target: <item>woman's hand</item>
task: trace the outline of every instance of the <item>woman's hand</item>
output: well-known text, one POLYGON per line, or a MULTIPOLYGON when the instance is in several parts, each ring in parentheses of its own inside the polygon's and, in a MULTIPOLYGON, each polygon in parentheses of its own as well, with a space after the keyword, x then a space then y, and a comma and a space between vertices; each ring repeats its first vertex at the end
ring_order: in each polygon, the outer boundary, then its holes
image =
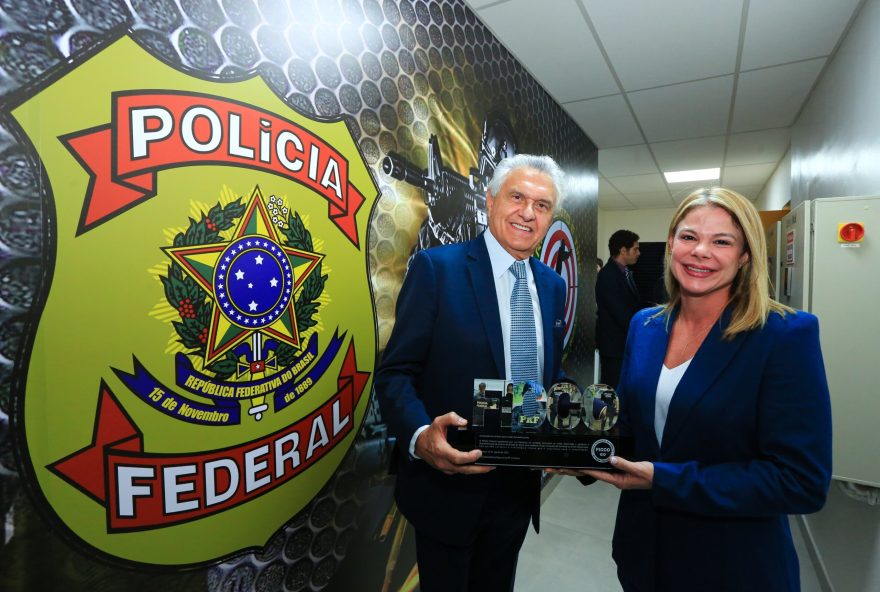
POLYGON ((652 489, 654 470, 653 463, 645 461, 637 462, 631 462, 620 457, 612 456, 610 460, 611 464, 622 471, 622 473, 590 469, 546 469, 547 473, 568 475, 577 477, 588 476, 611 484, 620 489, 652 489))

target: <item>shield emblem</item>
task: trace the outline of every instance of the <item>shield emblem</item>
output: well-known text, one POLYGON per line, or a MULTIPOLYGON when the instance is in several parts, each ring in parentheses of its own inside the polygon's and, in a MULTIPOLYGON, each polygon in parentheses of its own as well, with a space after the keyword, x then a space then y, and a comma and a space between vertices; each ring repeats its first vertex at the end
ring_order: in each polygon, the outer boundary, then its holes
POLYGON ((550 227, 541 246, 540 257, 543 262, 553 269, 566 281, 566 297, 563 311, 564 333, 563 346, 567 352, 573 332, 576 319, 576 314, 578 283, 578 268, 577 251, 575 247, 574 236, 569 228, 570 221, 566 213, 562 212, 550 227))
POLYGON ((46 222, 48 279, 20 372, 22 389, 17 419, 25 440, 27 477, 48 513, 79 542, 112 560, 183 567, 213 562, 261 545, 317 494, 339 466, 365 417, 377 347, 375 314, 368 273, 366 227, 379 192, 344 122, 311 119, 290 109, 257 78, 232 82, 199 79, 169 68, 124 36, 15 108, 11 114, 40 157, 54 216, 46 222))

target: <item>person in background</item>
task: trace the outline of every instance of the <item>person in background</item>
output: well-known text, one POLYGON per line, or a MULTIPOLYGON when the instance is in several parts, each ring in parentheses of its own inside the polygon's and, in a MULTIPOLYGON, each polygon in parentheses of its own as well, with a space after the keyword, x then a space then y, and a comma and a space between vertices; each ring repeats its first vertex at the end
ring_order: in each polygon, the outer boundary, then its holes
POLYGON ((422 591, 512 591, 518 555, 531 518, 537 530, 541 472, 523 468, 476 466, 482 451, 460 452, 449 445, 445 433, 465 425, 472 414, 474 380, 486 377, 517 382, 535 381, 550 386, 561 376, 565 282, 559 275, 531 255, 547 233, 562 196, 563 173, 550 157, 519 154, 498 163, 487 192, 488 229, 470 242, 423 250, 414 256, 397 301, 396 322, 375 377, 375 388, 384 418, 400 444, 395 495, 399 509, 414 527, 420 583, 422 591))
POLYGON ((831 410, 816 317, 770 300, 765 237, 756 207, 738 193, 719 187, 692 192, 677 208, 669 228, 665 271, 670 300, 665 306, 641 311, 631 321, 618 393, 622 410, 617 424, 635 440, 632 459, 610 458, 618 472, 587 470, 567 473, 594 477, 622 489, 613 541, 613 554, 625 592, 754 591, 793 592, 800 590, 798 561, 789 528, 788 515, 817 512, 825 502, 831 475, 831 410))
POLYGON ((627 230, 618 230, 612 234, 609 240, 610 258, 598 275, 595 290, 597 308, 596 341, 600 357, 600 381, 615 388, 618 382, 623 357, 627 331, 631 318, 643 305, 629 267, 637 262, 640 254, 638 234, 627 230))

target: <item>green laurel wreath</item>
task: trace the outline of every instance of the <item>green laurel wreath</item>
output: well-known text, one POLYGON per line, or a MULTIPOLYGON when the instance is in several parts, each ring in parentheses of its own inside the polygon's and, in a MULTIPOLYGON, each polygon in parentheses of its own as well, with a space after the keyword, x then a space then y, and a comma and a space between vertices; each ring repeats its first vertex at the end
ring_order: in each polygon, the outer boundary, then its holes
MULTIPOLYGON (((188 355, 204 357, 206 351, 209 325, 213 306, 213 302, 195 280, 188 276, 177 263, 172 262, 167 276, 160 276, 167 301, 177 310, 181 320, 172 322, 182 344, 189 350, 188 355)), ((202 245, 223 242, 219 233, 232 227, 235 221, 244 214, 245 207, 239 199, 224 206, 215 205, 198 220, 191 218, 187 230, 177 234, 173 240, 173 247, 202 245)), ((295 303, 296 320, 300 333, 318 323, 314 318, 320 305, 317 301, 323 291, 327 276, 321 276, 321 263, 307 279, 295 303)), ((311 235, 306 229, 298 213, 289 213, 287 228, 282 231, 287 246, 310 251, 313 246, 311 235)), ((224 380, 233 375, 237 369, 238 359, 234 352, 230 351, 222 358, 206 366, 205 370, 214 374, 217 379, 224 380)), ((287 344, 280 344, 276 350, 276 359, 282 367, 291 364, 297 351, 287 344)))
MULTIPOLYGON (((298 331, 301 333, 318 323, 314 318, 320 305, 317 301, 323 291, 327 279, 327 275, 321 275, 323 263, 319 262, 313 272, 306 278, 295 304, 295 312, 298 331)), ((303 222, 298 213, 291 211, 288 215, 287 227, 282 230, 288 246, 305 251, 313 251, 313 244, 311 234, 307 231, 303 222)), ((280 342, 276 350, 276 360, 283 368, 289 365, 295 360, 296 350, 291 346, 280 342)))

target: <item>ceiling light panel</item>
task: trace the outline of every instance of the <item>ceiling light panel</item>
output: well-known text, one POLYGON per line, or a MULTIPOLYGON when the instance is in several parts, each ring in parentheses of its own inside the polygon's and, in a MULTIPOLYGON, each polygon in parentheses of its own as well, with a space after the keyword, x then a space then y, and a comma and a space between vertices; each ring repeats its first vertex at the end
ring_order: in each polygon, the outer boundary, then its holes
POLYGON ((720 168, 709 168, 705 169, 663 172, 668 183, 684 183, 700 181, 716 180, 720 178, 720 168))

